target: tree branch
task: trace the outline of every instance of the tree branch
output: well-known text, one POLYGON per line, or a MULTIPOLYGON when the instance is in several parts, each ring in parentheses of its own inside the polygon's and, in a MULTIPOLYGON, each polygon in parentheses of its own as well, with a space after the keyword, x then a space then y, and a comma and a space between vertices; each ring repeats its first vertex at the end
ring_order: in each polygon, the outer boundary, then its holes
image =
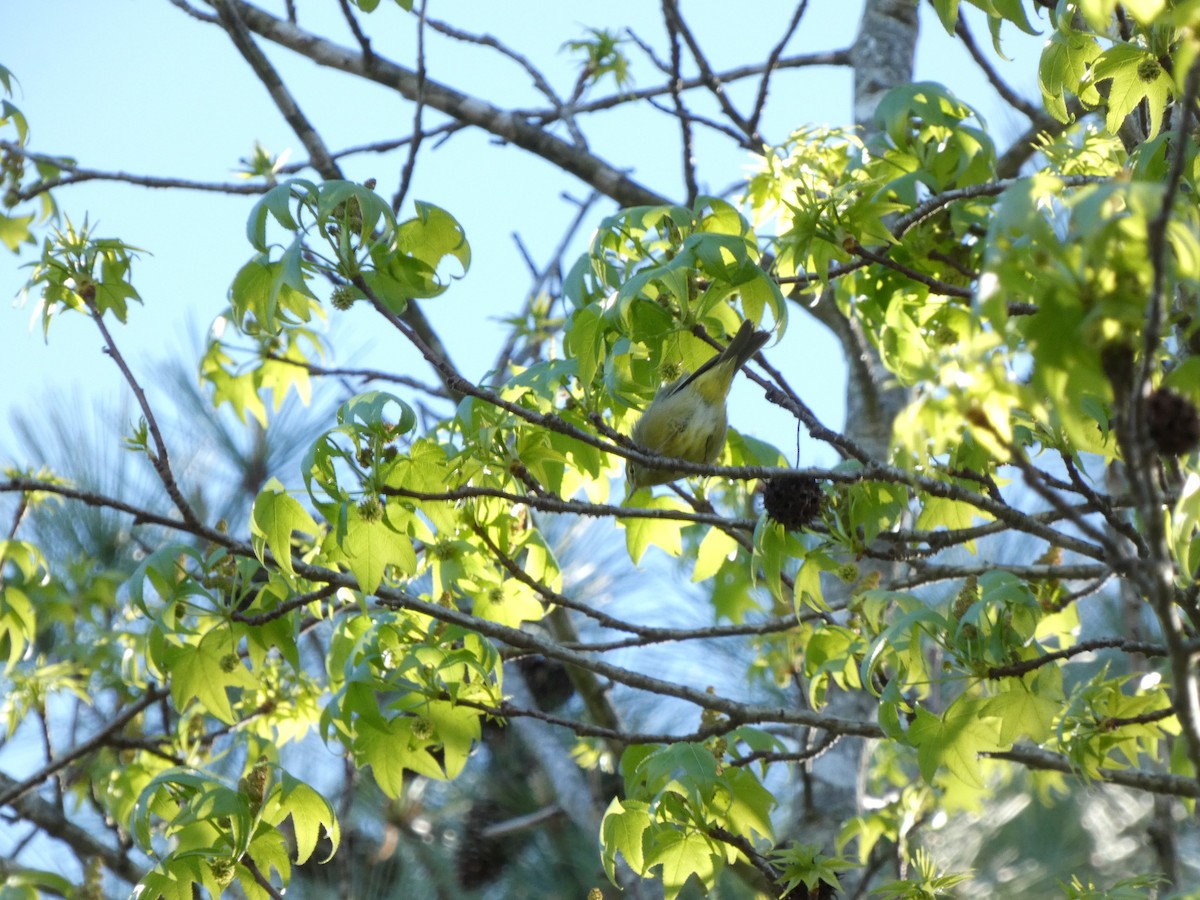
POLYGON ((142 697, 124 709, 93 736, 70 750, 59 755, 33 774, 19 781, 5 778, 6 784, 0 794, 0 807, 12 804, 30 790, 48 779, 77 760, 89 755, 102 747, 110 736, 121 730, 125 725, 151 705, 170 694, 166 689, 151 686, 142 697))
MULTIPOLYGON (((1098 771, 1103 782, 1151 793, 1191 798, 1200 798, 1200 783, 1197 779, 1167 774, 1150 773, 1137 770, 1102 768, 1098 771)), ((1057 754, 1034 747, 1020 746, 1008 751, 991 751, 980 754, 987 758, 1015 762, 1032 769, 1055 771, 1071 775, 1079 775, 1066 759, 1057 754)))
MULTIPOLYGON (((426 105, 464 123, 480 128, 539 156, 566 172, 574 175, 623 206, 667 203, 666 199, 632 180, 602 159, 551 134, 519 113, 502 110, 480 99, 466 95, 430 78, 423 84, 426 105)), ((369 59, 240 0, 205 0, 211 4, 227 4, 250 30, 321 65, 359 76, 394 90, 413 102, 422 92, 417 73, 385 59, 376 54, 369 59)))

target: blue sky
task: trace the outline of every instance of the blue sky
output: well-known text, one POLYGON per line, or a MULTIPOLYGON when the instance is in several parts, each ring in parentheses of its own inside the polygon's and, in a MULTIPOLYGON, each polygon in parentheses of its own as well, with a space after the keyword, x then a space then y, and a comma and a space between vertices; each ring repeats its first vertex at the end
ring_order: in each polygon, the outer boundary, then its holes
MULTIPOLYGON (((0 37, 0 60, 21 82, 13 101, 28 117, 36 151, 74 155, 87 168, 226 182, 257 141, 298 161, 305 153, 221 30, 192 20, 164 0, 43 0, 8 4, 0 37)), ((495 147, 488 136, 468 130, 441 147, 423 150, 410 196, 443 206, 463 222, 474 253, 469 276, 425 307, 459 367, 471 378, 484 377, 500 343, 497 319, 517 309, 531 281, 512 238, 515 232, 540 264, 557 244, 575 209, 559 193, 582 199, 587 189, 521 150, 495 147)), ((147 251, 135 267, 135 282, 145 301, 115 335, 137 373, 148 376, 151 362, 176 353, 194 364, 190 334, 202 331, 223 308, 229 282, 251 253, 243 227, 254 198, 147 189, 94 182, 59 191, 60 209, 78 223, 88 214, 104 236, 116 236, 147 251)), ((126 392, 91 323, 76 315, 55 322, 45 345, 31 304, 13 306, 0 304, 5 347, 0 357, 1 415, 39 403, 50 389, 84 408, 126 392)), ((584 27, 629 27, 652 41, 662 32, 657 4, 638 2, 499 4, 482 0, 431 1, 428 13, 471 32, 493 34, 533 61, 562 93, 568 92, 578 63, 561 45, 582 36, 584 27)), ((388 92, 266 47, 303 109, 335 149, 408 133, 412 106, 388 92)), ((615 111, 584 125, 595 152, 660 192, 682 195, 675 127, 630 111, 615 111)), ((790 16, 789 4, 761 0, 740 5, 734 19, 727 4, 684 4, 684 9, 716 68, 761 60, 790 16)), ((427 50, 430 77, 504 107, 545 106, 522 69, 488 50, 430 35, 427 50)), ((819 327, 797 312, 785 345, 772 355, 828 425, 842 425, 842 366, 836 345, 819 327)), ((808 123, 846 124, 850 118, 850 72, 818 68, 778 80, 763 131, 775 140, 808 123)), ((1003 136, 1025 125, 1004 110, 960 48, 946 36, 930 10, 924 9, 916 78, 942 81, 982 112, 1003 136)), ((388 367, 430 380, 429 371, 398 338, 381 332, 366 309, 356 309, 339 321, 341 346, 355 350, 350 363, 388 367)), ((859 5, 836 0, 814 0, 789 54, 848 46, 858 25, 859 5)), ((364 21, 378 53, 408 65, 414 60, 415 19, 386 3, 364 21)), ((744 173, 750 157, 705 134, 699 143, 702 189, 724 190, 744 173)), ((1015 87, 1032 97, 1039 41, 1021 38, 1011 27, 1006 34, 1015 87)), ((403 155, 357 157, 344 163, 348 178, 376 177, 385 195, 393 190, 403 155)), ((335 5, 300 1, 299 24, 351 43, 335 5)), ((0 299, 16 296, 27 275, 30 247, 17 258, 0 248, 0 299)), ((781 433, 764 435, 786 449, 794 445, 793 422, 754 420, 781 433)), ((591 227, 613 207, 598 203, 570 255, 582 250, 591 227)), ((658 74, 641 64, 633 70, 638 86, 660 83, 658 74)), ((748 81, 731 91, 743 103, 756 85, 748 81)), ((831 459, 807 443, 805 463, 831 459)), ((986 44, 987 28, 979 23, 975 34, 986 44)))

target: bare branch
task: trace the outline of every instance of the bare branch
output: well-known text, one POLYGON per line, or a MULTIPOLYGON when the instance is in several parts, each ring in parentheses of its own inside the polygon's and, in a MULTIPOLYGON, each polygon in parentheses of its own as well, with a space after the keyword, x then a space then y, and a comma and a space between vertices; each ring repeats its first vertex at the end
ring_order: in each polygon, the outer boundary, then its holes
POLYGON ((152 704, 169 695, 166 689, 151 686, 144 695, 114 716, 106 725, 90 738, 56 757, 31 775, 23 779, 6 784, 0 792, 0 807, 10 805, 31 790, 74 762, 93 753, 105 745, 108 738, 115 734, 152 704))
MULTIPOLYGON (((51 804, 34 794, 20 793, 7 804, 17 816, 33 824, 38 829, 68 845, 81 858, 97 857, 116 876, 132 885, 138 883, 145 873, 124 851, 109 846, 99 840, 93 830, 74 824, 51 804)), ((13 793, 19 783, 6 775, 0 773, 0 793, 7 795, 13 793)))
POLYGON ((423 121, 425 105, 425 88, 427 76, 425 57, 425 37, 427 0, 421 0, 417 23, 417 94, 414 105, 412 135, 409 145, 409 151, 402 169, 399 186, 392 199, 392 211, 398 214, 410 188, 418 154, 423 138, 423 121))
POLYGON ((662 7, 669 31, 677 32, 687 44, 700 71, 701 78, 706 87, 713 93, 726 116, 744 133, 745 137, 740 143, 748 150, 759 150, 766 141, 759 135, 756 128, 737 111, 725 91, 721 79, 712 68, 698 42, 678 9, 677 0, 663 0, 662 7))
POLYGON ((217 10, 222 23, 234 44, 249 64, 270 95, 283 116, 307 150, 314 168, 325 178, 341 178, 340 171, 315 129, 299 107, 276 70, 251 38, 241 16, 243 4, 226 0, 208 0, 217 10))
MULTIPOLYGON (((502 110, 480 99, 466 95, 428 78, 424 87, 425 104, 466 124, 476 126, 544 158, 564 171, 574 175, 623 205, 661 204, 666 199, 635 182, 603 160, 551 134, 519 113, 502 110)), ((375 55, 369 60, 354 52, 239 0, 206 0, 211 3, 227 4, 250 30, 319 64, 362 77, 385 86, 414 101, 421 92, 417 73, 375 55)))
POLYGON ((753 131, 757 132, 766 105, 771 77, 776 70, 783 51, 787 44, 795 33, 807 9, 808 0, 802 0, 797 5, 792 17, 777 43, 771 50, 765 63, 752 113, 748 123, 753 131))
POLYGON ((662 0, 662 6, 670 43, 670 83, 671 95, 681 126, 682 164, 686 193, 686 204, 689 208, 694 205, 699 192, 696 177, 696 165, 690 116, 683 102, 680 85, 682 80, 680 43, 679 16, 673 6, 674 0, 662 0))
POLYGON ((200 525, 199 519, 179 487, 172 470, 167 446, 160 429, 155 415, 143 390, 127 364, 108 328, 98 307, 92 300, 89 304, 89 312, 104 341, 107 353, 115 362, 134 394, 147 426, 154 445, 154 451, 148 454, 150 461, 173 504, 189 527, 200 525))
MULTIPOLYGON (((1101 768, 1098 773, 1103 782, 1153 793, 1192 798, 1200 798, 1200 782, 1193 778, 1167 774, 1150 773, 1138 770, 1101 768)), ((980 755, 988 758, 1016 762, 1029 768, 1061 772, 1065 774, 1078 774, 1066 759, 1054 753, 1037 748, 1021 746, 1008 751, 985 752, 980 755)))
POLYGON ((55 188, 92 181, 111 181, 159 189, 177 189, 237 195, 256 195, 266 191, 270 185, 245 182, 229 183, 197 181, 178 177, 141 175, 119 171, 111 172, 80 167, 72 160, 48 154, 36 153, 16 143, 0 140, 0 150, 23 157, 32 161, 53 165, 69 173, 63 176, 39 180, 16 192, 13 198, 14 204, 26 201, 55 188))
POLYGON ((575 120, 574 111, 577 107, 565 103, 545 78, 541 71, 526 57, 491 35, 478 35, 469 33, 438 20, 427 19, 427 24, 436 31, 457 40, 492 48, 519 65, 530 77, 536 89, 546 97, 554 108, 554 118, 562 121, 567 128, 575 145, 586 149, 587 143, 575 120))
POLYGON ((1018 94, 1003 80, 976 43, 961 9, 955 24, 955 33, 997 93, 1011 106, 1040 127, 1045 125, 1049 119, 1041 107, 1026 100, 1018 94))

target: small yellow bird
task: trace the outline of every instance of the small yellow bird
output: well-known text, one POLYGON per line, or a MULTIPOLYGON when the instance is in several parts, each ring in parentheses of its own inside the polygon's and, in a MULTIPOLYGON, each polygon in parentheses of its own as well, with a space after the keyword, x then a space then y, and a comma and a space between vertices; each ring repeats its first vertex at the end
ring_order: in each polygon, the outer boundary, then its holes
MULTIPOLYGON (((719 457, 725 442, 727 426, 726 399, 736 372, 769 340, 769 332, 755 330, 753 324, 746 319, 726 348, 706 362, 698 369, 661 388, 632 430, 632 439, 640 447, 656 455, 710 465, 719 457)), ((673 481, 687 474, 669 469, 646 467, 627 459, 626 468, 627 494, 631 495, 640 488, 673 481)))

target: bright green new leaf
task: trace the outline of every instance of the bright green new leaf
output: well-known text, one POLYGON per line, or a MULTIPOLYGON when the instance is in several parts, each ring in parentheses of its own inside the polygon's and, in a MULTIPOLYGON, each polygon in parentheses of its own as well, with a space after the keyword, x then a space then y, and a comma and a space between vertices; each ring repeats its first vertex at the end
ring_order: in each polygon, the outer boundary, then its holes
POLYGON ((26 216, 11 216, 0 214, 0 242, 16 254, 22 244, 32 244, 36 243, 29 226, 35 217, 33 213, 26 216))
POLYGON ((1153 24, 1155 20, 1167 7, 1167 0, 1123 0, 1122 5, 1140 24, 1147 25, 1153 24))
POLYGON ((717 864, 720 860, 711 838, 694 831, 685 831, 671 828, 656 830, 645 860, 647 870, 660 865, 665 900, 674 900, 692 875, 707 889, 715 880, 717 864))
POLYGON ((0 651, 7 641, 7 660, 4 671, 7 675, 23 656, 31 642, 36 638, 37 630, 36 617, 33 604, 25 593, 15 586, 10 585, 0 588, 0 651))
MULTIPOLYGON (((649 547, 656 546, 671 556, 679 556, 682 552, 682 530, 688 524, 679 520, 632 517, 618 520, 625 529, 627 549, 632 560, 636 565, 649 547)), ((641 507, 653 510, 682 511, 688 508, 675 496, 653 496, 639 502, 641 507)))
POLYGON ((696 563, 693 569, 692 579, 693 583, 704 582, 714 577, 723 564, 736 554, 739 546, 736 540, 726 532, 718 528, 710 528, 698 547, 696 563))
POLYGON ((377 520, 364 518, 358 506, 347 508, 344 532, 339 533, 338 544, 345 554, 347 564, 355 576, 360 590, 369 595, 376 590, 388 566, 395 566, 402 573, 411 575, 417 571, 417 561, 411 538, 401 528, 405 515, 397 503, 385 507, 384 516, 377 520))
POLYGON ((665 789, 677 779, 697 795, 706 794, 717 778, 717 761, 704 745, 688 741, 681 741, 655 749, 638 764, 636 777, 640 781, 644 780, 648 791, 655 793, 665 789))
POLYGON ((1197 537, 1197 528, 1200 523, 1200 476, 1193 472, 1189 474, 1180 492, 1180 496, 1170 517, 1170 528, 1171 546, 1173 554, 1180 564, 1180 572, 1187 583, 1193 582, 1193 573, 1200 569, 1200 537, 1197 537))
POLYGON ((546 610, 541 600, 535 591, 527 585, 515 579, 509 578, 498 584, 494 582, 486 583, 479 589, 469 591, 473 599, 472 613, 480 618, 518 629, 524 622, 542 620, 546 610))
POLYGON ((1174 89, 1172 79, 1154 56, 1143 49, 1126 44, 1116 44, 1093 61, 1092 82, 1096 84, 1108 81, 1106 128, 1115 134, 1128 114, 1145 98, 1148 106, 1148 137, 1153 138, 1160 130, 1166 105, 1174 89))
POLYGON ((1084 82, 1092 62, 1102 51, 1095 38, 1090 35, 1072 31, 1068 32, 1056 31, 1047 42, 1042 54, 1038 72, 1039 85, 1047 111, 1060 122, 1067 122, 1070 118, 1067 106, 1068 95, 1077 95, 1087 106, 1095 106, 1101 99, 1093 84, 1084 82))
POLYGON ((722 808, 720 800, 714 801, 714 805, 725 821, 727 829, 736 834, 753 839, 754 834, 761 838, 770 839, 774 836, 769 813, 776 805, 775 797, 749 769, 742 767, 728 767, 722 773, 723 788, 729 791, 728 806, 722 808))
POLYGON ((958 16, 958 12, 960 0, 934 0, 933 4, 938 15, 940 21, 948 34, 954 35, 958 16))
POLYGON ((602 846, 602 861, 607 875, 612 882, 616 884, 616 858, 619 853, 636 873, 644 874, 647 870, 644 853, 644 837, 652 822, 649 812, 649 805, 642 801, 627 799, 623 801, 618 797, 614 797, 604 815, 601 828, 602 846))
POLYGON ((291 816, 296 840, 297 854, 296 863, 302 865, 312 856, 323 828, 331 843, 330 855, 320 862, 328 862, 336 852, 340 843, 340 827, 335 813, 329 802, 310 786, 284 771, 280 775, 280 792, 275 799, 283 817, 291 816))
POLYGON ((266 238, 267 218, 273 218, 288 231, 295 232, 300 231, 300 225, 291 212, 291 204, 293 197, 314 198, 317 192, 317 186, 310 181, 302 179, 293 179, 276 186, 267 191, 253 207, 247 222, 247 240, 257 249, 265 253, 271 247, 266 238))
POLYGON ((405 716, 389 721, 383 727, 359 718, 356 724, 356 734, 353 744, 357 759, 363 764, 370 765, 376 781, 381 789, 390 797, 399 797, 404 789, 404 771, 411 771, 435 780, 443 780, 446 776, 440 764, 431 752, 435 742, 416 737, 413 732, 414 717, 405 716))
POLYGON ((201 886, 207 890, 210 896, 220 896, 223 890, 214 877, 211 868, 205 860, 196 856, 170 856, 145 875, 139 883, 135 895, 140 900, 194 900, 197 886, 201 886))
POLYGON ((926 496, 915 528, 922 530, 935 530, 942 527, 951 530, 963 529, 971 526, 976 518, 984 516, 976 507, 969 503, 936 496, 926 496))
POLYGON ((289 575, 296 575, 292 561, 291 536, 294 530, 313 536, 318 535, 319 527, 310 514, 291 496, 277 479, 273 478, 266 483, 256 499, 251 515, 251 530, 253 547, 260 561, 266 565, 266 550, 270 551, 276 563, 289 575))
POLYGON ((472 749, 481 737, 481 714, 479 710, 440 700, 431 700, 419 709, 433 726, 434 735, 442 749, 442 762, 445 778, 453 779, 460 774, 468 759, 472 749))
POLYGON ((380 429, 381 436, 385 431, 388 438, 399 436, 412 430, 416 423, 416 416, 411 406, 393 394, 383 391, 370 391, 352 397, 341 405, 336 413, 339 424, 361 426, 370 429, 380 429), (394 408, 400 415, 390 417, 386 414, 394 408))
POLYGON ((183 710, 193 698, 198 700, 205 709, 223 722, 231 724, 236 721, 227 692, 228 688, 254 689, 259 683, 245 668, 228 633, 222 630, 215 630, 205 635, 198 644, 187 644, 167 648, 165 661, 173 700, 179 710, 183 710))

